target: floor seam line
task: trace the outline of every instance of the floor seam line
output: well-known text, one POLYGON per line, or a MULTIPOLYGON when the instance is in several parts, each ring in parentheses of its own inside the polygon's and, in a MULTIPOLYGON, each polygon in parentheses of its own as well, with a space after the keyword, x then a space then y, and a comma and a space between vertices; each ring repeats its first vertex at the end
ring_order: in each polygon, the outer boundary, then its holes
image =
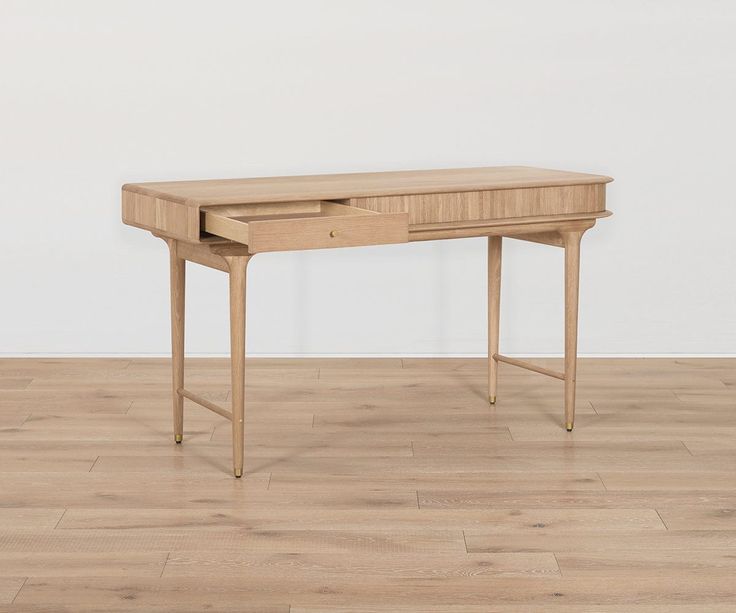
POLYGON ((163 576, 165 569, 170 557, 170 552, 171 551, 167 552, 167 555, 163 565, 162 566, 161 574, 160 574, 159 578, 160 580, 163 576))
POLYGON ((555 560, 556 564, 558 568, 558 571, 561 578, 563 577, 563 575, 556 552, 552 552, 552 554, 555 560))
POLYGON ((596 475, 600 481, 604 488, 604 491, 608 492, 608 489, 606 485, 599 472, 595 472, 596 475))
POLYGON ((67 508, 65 508, 60 517, 56 523, 53 529, 54 530, 56 530, 64 517, 67 510, 67 508))
POLYGON ((27 582, 29 577, 24 577, 23 583, 22 584, 14 596, 10 603, 12 605, 14 604, 16 599, 20 593, 21 591, 25 586, 27 582))

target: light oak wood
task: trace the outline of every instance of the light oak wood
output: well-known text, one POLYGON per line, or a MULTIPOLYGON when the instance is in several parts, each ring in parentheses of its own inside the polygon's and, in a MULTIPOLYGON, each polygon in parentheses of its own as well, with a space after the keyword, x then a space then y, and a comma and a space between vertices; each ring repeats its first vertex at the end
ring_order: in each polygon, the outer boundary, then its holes
POLYGON ((226 419, 232 421, 232 413, 201 396, 185 389, 179 389, 178 392, 182 397, 186 398, 226 419))
POLYGON ((171 328, 172 358, 172 382, 173 422, 174 438, 176 443, 181 443, 183 439, 183 398, 181 391, 184 386, 185 319, 185 288, 186 260, 182 258, 178 252, 178 242, 170 239, 167 242, 169 246, 170 256, 171 328))
POLYGON ((612 181, 610 177, 599 175, 518 166, 400 171, 394 172, 356 173, 235 179, 138 183, 123 186, 124 191, 155 197, 160 197, 195 208, 202 205, 228 205, 232 204, 313 200, 329 200, 360 197, 480 191, 555 186, 602 184, 612 181))
MULTIPOLYGON (((0 360, 0 379, 32 378, 24 388, 2 392, 0 415, 14 415, 15 402, 33 412, 0 427, 0 610, 29 612, 74 611, 400 611, 448 613, 498 611, 660 613, 732 610, 734 598, 736 428, 725 401, 730 379, 736 360, 579 360, 578 428, 570 435, 558 426, 557 382, 503 363, 499 364, 504 394, 492 409, 487 404, 487 360, 483 359, 248 360, 246 471, 240 481, 230 478, 231 424, 192 408, 185 434, 197 444, 173 445, 168 437, 171 413, 169 360, 0 360), (128 413, 91 412, 109 391, 111 405, 127 399, 128 413), (195 433, 209 419, 223 431, 223 440, 211 440, 212 430, 195 433), (61 414, 46 395, 73 399, 61 414), (648 394, 648 386, 669 394, 669 401, 648 394), (635 399, 613 403, 612 390, 635 399)), ((225 387, 230 376, 228 359, 187 359, 187 383, 209 391, 225 387)), ((562 358, 539 360, 548 369, 563 369, 562 358)))
POLYGON ((153 197, 133 191, 127 186, 123 186, 122 197, 122 219, 124 223, 159 233, 164 236, 178 238, 190 241, 198 241, 200 237, 199 214, 198 209, 164 198, 153 197))
MULTIPOLYGON (((204 207, 210 212, 221 206, 225 216, 243 205, 255 205, 260 211, 273 211, 272 203, 289 213, 322 200, 340 200, 363 209, 372 208, 388 215, 387 220, 397 223, 389 214, 406 213, 412 225, 469 220, 501 221, 509 218, 543 216, 562 214, 602 215, 605 211, 605 184, 612 180, 606 176, 524 167, 481 168, 263 178, 128 184, 123 186, 123 222, 157 232, 164 236, 192 242, 201 240, 200 216, 204 207), (400 200, 384 200, 394 196, 400 200)), ((241 227, 240 236, 246 232, 241 227)))
POLYGON ((502 237, 498 236, 488 237, 488 262, 487 266, 488 282, 488 395, 490 404, 495 404, 497 396, 498 364, 492 357, 499 352, 500 323, 500 303, 502 256, 502 237))
POLYGON ((522 236, 544 234, 549 232, 574 231, 587 229, 593 226, 598 218, 610 216, 609 212, 602 213, 570 214, 486 221, 452 222, 433 224, 418 224, 409 226, 409 241, 452 239, 485 236, 504 236, 518 238, 522 236))
POLYGON ((564 372, 560 372, 545 368, 526 361, 512 358, 495 353, 492 356, 492 362, 502 362, 557 379, 566 380, 566 375, 564 372))
POLYGON ((235 477, 239 478, 243 476, 244 450, 245 375, 245 353, 246 347, 245 340, 246 318, 246 271, 250 257, 238 256, 225 256, 229 269, 230 319, 231 358, 231 384, 232 406, 231 410, 232 418, 233 469, 235 477))
POLYGON ((399 243, 408 241, 407 214, 380 214, 334 203, 307 203, 304 209, 278 214, 250 214, 246 206, 233 213, 223 214, 215 208, 204 211, 204 231, 248 245, 249 253, 399 243), (315 212, 314 204, 318 207, 315 212))
MULTIPOLYGON (((498 360, 564 380, 565 426, 572 431, 575 405, 580 236, 600 219, 611 214, 605 208, 605 186, 610 177, 522 167, 500 167, 358 174, 130 184, 123 186, 123 218, 126 223, 148 229, 168 242, 171 254, 172 347, 175 441, 183 440, 183 395, 222 416, 232 417, 233 469, 236 476, 243 474, 245 380, 245 272, 248 261, 255 253, 401 243, 409 241, 488 236, 488 400, 494 405, 498 391, 498 360), (501 240, 503 236, 565 248, 565 366, 564 373, 499 355, 500 313, 501 240), (186 260, 228 272, 230 280, 231 364, 232 412, 227 412, 209 398, 184 388, 184 292, 186 260)), ((5 381, 5 387, 15 391, 34 384, 21 378, 5 381)), ((256 402, 269 400, 268 393, 260 397, 258 384, 252 386, 256 402)), ((311 396, 295 395, 288 402, 311 401, 311 396)), ((212 436, 217 441, 224 430, 213 427, 212 436)), ((336 398, 352 391, 336 387, 336 398)), ((315 414, 314 418, 328 423, 330 418, 315 414)))
POLYGON ((577 343, 579 284, 580 252, 580 242, 584 232, 562 231, 561 235, 564 242, 565 256, 565 369, 564 373, 565 417, 566 430, 571 432, 574 426, 576 389, 577 343))
POLYGON ((552 215, 601 212, 605 210, 605 183, 594 184, 494 190, 394 196, 349 199, 349 205, 382 213, 407 213, 411 225, 479 220, 491 220, 552 215))

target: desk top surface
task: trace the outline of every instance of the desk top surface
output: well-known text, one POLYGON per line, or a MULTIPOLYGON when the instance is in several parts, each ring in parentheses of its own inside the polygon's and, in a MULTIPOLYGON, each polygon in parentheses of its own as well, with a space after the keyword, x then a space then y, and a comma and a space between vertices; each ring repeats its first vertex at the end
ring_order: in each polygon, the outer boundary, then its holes
POLYGON ((613 181, 610 177, 599 175, 517 166, 450 169, 294 176, 188 181, 137 183, 123 185, 124 190, 193 206, 218 205, 311 200, 329 200, 364 197, 461 192, 572 185, 598 184, 613 181))

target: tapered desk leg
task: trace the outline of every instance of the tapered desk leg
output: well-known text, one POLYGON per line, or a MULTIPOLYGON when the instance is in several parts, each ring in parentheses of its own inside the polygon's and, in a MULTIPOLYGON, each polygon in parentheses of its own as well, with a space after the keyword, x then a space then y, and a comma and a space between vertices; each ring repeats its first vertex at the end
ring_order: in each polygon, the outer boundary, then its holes
POLYGON ((499 347, 500 321, 500 300, 501 278, 502 244, 502 236, 489 236, 488 241, 488 397, 490 404, 495 404, 497 393, 498 363, 493 356, 498 353, 499 347))
POLYGON ((578 317, 579 283, 580 248, 580 242, 583 232, 561 232, 564 241, 565 257, 565 376, 564 384, 565 390, 565 423, 567 431, 572 431, 574 425, 575 409, 576 385, 577 341, 578 317))
POLYGON ((225 256, 229 269, 230 327, 231 349, 232 419, 233 469, 236 478, 242 477, 244 457, 244 420, 245 398, 245 337, 246 315, 246 270, 250 256, 225 256))
POLYGON ((181 443, 183 438, 183 403, 184 399, 180 392, 184 386, 184 350, 185 328, 185 283, 186 261, 178 256, 177 249, 177 242, 173 240, 167 240, 170 252, 171 333, 172 347, 172 385, 174 438, 176 443, 181 443))

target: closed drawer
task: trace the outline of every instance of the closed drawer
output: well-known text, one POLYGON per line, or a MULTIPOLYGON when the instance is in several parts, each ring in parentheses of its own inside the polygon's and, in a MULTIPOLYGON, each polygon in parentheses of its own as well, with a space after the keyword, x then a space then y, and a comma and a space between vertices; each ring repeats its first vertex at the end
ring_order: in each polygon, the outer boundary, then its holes
POLYGON ((447 193, 351 198, 348 203, 354 206, 383 213, 408 212, 410 225, 466 221, 511 219, 531 217, 605 211, 605 184, 596 184, 540 187, 447 193))
POLYGON ((304 202, 249 204, 209 207, 202 209, 202 229, 206 233, 248 245, 249 253, 358 246, 408 242, 408 215, 404 213, 381 213, 327 201, 304 202))

